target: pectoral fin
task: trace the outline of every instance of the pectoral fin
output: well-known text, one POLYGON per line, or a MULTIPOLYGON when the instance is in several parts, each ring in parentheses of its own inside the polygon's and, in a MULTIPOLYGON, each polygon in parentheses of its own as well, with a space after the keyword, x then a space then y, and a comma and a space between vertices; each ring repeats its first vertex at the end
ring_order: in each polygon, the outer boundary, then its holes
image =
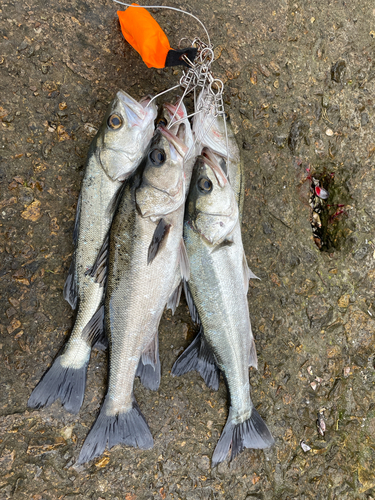
POLYGON ((147 263, 150 264, 154 259, 161 248, 163 243, 168 235, 170 229, 172 225, 167 223, 162 217, 158 223, 148 250, 148 258, 147 263))

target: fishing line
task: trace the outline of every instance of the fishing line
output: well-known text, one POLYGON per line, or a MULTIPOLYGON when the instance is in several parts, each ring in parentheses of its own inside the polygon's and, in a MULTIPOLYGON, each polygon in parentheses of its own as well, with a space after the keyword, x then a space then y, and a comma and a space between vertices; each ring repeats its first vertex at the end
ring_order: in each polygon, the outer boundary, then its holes
POLYGON ((125 3, 118 0, 112 0, 116 3, 124 6, 131 7, 139 8, 152 9, 167 9, 179 12, 188 15, 192 17, 198 22, 199 22, 203 29, 204 29, 206 36, 208 40, 208 44, 211 48, 211 43, 209 35, 207 30, 205 26, 201 20, 199 18, 192 14, 188 12, 178 8, 167 6, 146 6, 134 5, 125 3))

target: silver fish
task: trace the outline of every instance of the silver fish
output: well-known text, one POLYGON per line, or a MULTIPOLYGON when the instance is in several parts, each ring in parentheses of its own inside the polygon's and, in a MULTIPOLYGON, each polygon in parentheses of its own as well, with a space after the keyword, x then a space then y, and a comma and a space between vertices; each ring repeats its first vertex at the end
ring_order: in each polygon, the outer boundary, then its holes
POLYGON ((105 320, 110 349, 110 367, 107 393, 99 415, 84 443, 77 462, 83 463, 103 453, 107 444, 109 448, 120 443, 145 449, 152 447, 153 438, 133 394, 134 377, 138 375, 144 385, 156 390, 160 381, 160 368, 158 352, 158 327, 165 306, 175 294, 182 276, 188 280, 189 273, 182 233, 185 196, 185 175, 183 169, 183 158, 187 147, 163 126, 159 127, 153 138, 143 172, 137 171, 126 186, 111 229, 107 288, 105 304, 105 320))
POLYGON ((176 362, 172 370, 173 375, 179 375, 196 369, 202 376, 210 387, 217 389, 219 382, 219 369, 223 374, 228 388, 230 399, 230 407, 228 419, 213 455, 212 461, 213 467, 224 460, 231 446, 231 459, 245 448, 265 448, 271 446, 274 441, 267 427, 254 407, 250 397, 248 366, 257 367, 256 351, 252 334, 247 300, 248 272, 240 231, 238 206, 235 193, 218 164, 214 164, 206 158, 199 156, 194 170, 187 202, 184 226, 184 237, 190 265, 189 290, 202 327, 197 337, 176 362))
POLYGON ((75 250, 71 267, 64 291, 64 296, 73 308, 78 307, 76 319, 70 338, 63 351, 55 360, 51 368, 47 371, 30 396, 28 406, 34 408, 51 405, 56 399, 60 399, 66 410, 72 413, 77 413, 82 405, 86 381, 86 373, 92 346, 105 343, 102 330, 104 308, 101 304, 103 299, 104 272, 97 278, 98 272, 102 271, 105 255, 106 239, 113 216, 119 191, 124 181, 138 166, 153 135, 156 106, 146 107, 150 98, 145 98, 139 103, 124 92, 119 91, 109 107, 99 130, 90 147, 85 172, 78 203, 74 233, 75 250), (103 250, 98 258, 98 252, 104 244, 103 250), (95 273, 89 272, 95 268, 95 273))

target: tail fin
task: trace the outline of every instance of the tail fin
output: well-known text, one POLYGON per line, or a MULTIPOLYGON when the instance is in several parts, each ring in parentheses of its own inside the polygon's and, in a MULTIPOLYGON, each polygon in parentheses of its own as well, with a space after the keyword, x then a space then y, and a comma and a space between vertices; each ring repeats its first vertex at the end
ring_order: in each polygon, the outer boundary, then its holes
POLYGON ((32 408, 39 408, 45 406, 49 406, 59 398, 62 404, 67 411, 74 414, 78 413, 83 401, 84 397, 86 382, 86 376, 90 355, 91 347, 106 348, 107 339, 104 333, 103 323, 104 313, 104 305, 101 305, 83 330, 79 339, 80 343, 69 345, 64 354, 57 357, 52 365, 42 378, 33 391, 28 401, 28 406, 32 408), (73 359, 77 362, 77 352, 82 366, 73 365, 69 366, 69 359, 73 359))
POLYGON ((29 407, 37 409, 44 406, 50 406, 55 400, 60 399, 63 406, 69 413, 77 414, 82 404, 85 390, 86 380, 86 376, 88 361, 81 367, 77 368, 65 367, 61 365, 61 356, 58 356, 51 367, 44 375, 33 391, 27 403, 29 407))
POLYGON ((211 350, 207 344, 205 343, 201 328, 194 340, 175 362, 172 369, 172 374, 178 376, 194 370, 200 374, 208 387, 214 390, 218 390, 220 379, 220 371, 216 364, 211 350))
POLYGON ((253 407, 250 418, 242 423, 236 424, 231 420, 231 411, 230 409, 228 420, 224 428, 213 454, 212 461, 213 468, 225 459, 231 446, 231 460, 237 456, 245 448, 262 449, 271 447, 274 443, 274 439, 271 434, 267 426, 257 411, 253 407))
POLYGON ((139 408, 138 404, 134 400, 132 409, 125 413, 120 413, 113 415, 106 415, 106 402, 105 400, 97 419, 89 433, 83 445, 78 459, 77 464, 81 464, 89 461, 103 453, 107 444, 109 449, 118 444, 123 444, 144 449, 150 449, 153 445, 153 439, 146 421, 139 408))

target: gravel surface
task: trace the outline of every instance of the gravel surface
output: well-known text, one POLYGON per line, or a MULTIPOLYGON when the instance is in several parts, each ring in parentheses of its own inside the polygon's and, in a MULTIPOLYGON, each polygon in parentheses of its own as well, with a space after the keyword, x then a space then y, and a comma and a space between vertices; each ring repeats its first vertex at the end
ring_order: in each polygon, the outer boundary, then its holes
MULTIPOLYGON (((211 470, 211 456, 227 417, 227 394, 223 382, 218 392, 210 392, 196 372, 177 379, 169 375, 173 362, 195 335, 184 299, 174 316, 165 313, 160 327, 161 387, 155 394, 135 383, 136 397, 154 435, 155 447, 147 452, 118 445, 96 461, 79 467, 74 465, 84 439, 96 417, 106 388, 107 354, 95 350, 90 363, 85 401, 78 416, 67 414, 58 402, 37 412, 26 408, 27 398, 69 334, 75 316, 61 295, 73 252, 72 237, 75 210, 89 144, 102 119, 107 105, 120 87, 137 98, 147 93, 157 93, 177 83, 181 69, 149 70, 122 37, 114 5, 111 1, 62 0, 17 2, 4 0, 0 7, 0 190, 0 226, 1 338, 0 499, 65 500, 222 499, 250 500, 295 499, 371 499, 375 497, 374 292, 375 264, 375 163, 375 91, 375 8, 369 0, 296 2, 243 0, 190 1, 182 6, 202 18, 212 36, 216 59, 211 69, 225 82, 225 104, 243 153, 246 176, 246 195, 242 231, 249 266, 262 281, 251 280, 248 298, 259 361, 259 371, 250 370, 253 401, 275 437, 276 445, 268 451, 246 450, 234 460, 211 470), (309 203, 311 176, 318 178, 330 194, 322 214, 322 243, 320 251, 312 236, 309 203), (322 436, 317 427, 318 411, 326 427, 322 436)), ((156 10, 154 14, 175 47, 181 37, 203 36, 199 25, 184 15, 156 10)))

